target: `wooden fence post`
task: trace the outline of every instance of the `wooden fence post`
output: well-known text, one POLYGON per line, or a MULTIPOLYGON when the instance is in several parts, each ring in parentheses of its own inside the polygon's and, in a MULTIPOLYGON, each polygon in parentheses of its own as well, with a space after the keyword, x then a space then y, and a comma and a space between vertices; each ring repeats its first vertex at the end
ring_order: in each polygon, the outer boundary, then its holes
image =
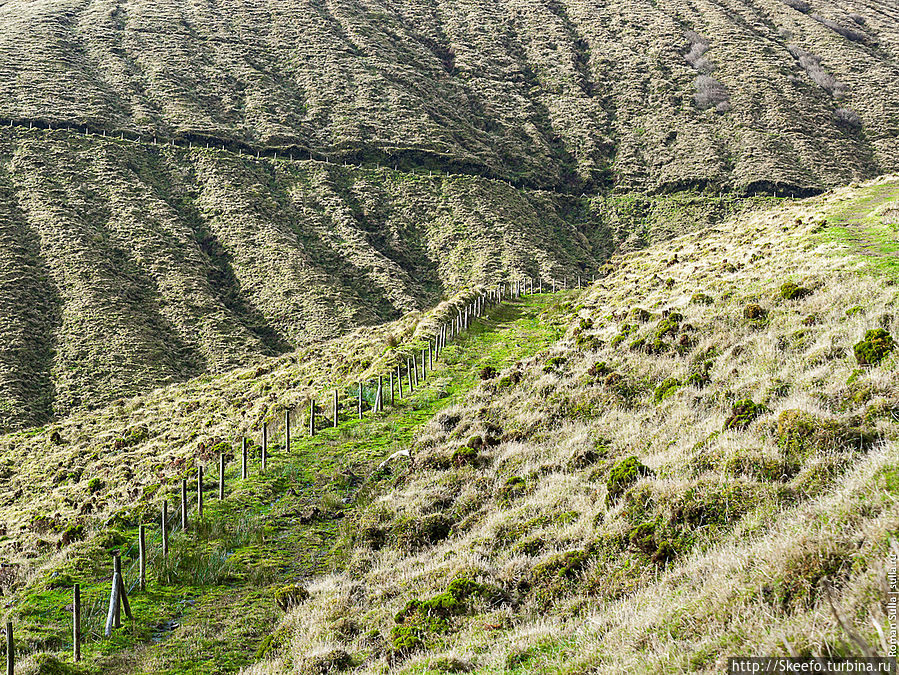
POLYGON ((116 552, 114 559, 114 566, 117 571, 116 575, 119 581, 119 586, 120 606, 124 611, 125 615, 129 620, 133 619, 129 601, 124 583, 124 578, 121 569, 121 562, 120 555, 116 552))
POLYGON ((74 584, 73 605, 73 660, 76 664, 80 661, 81 655, 81 590, 80 584, 74 584))
POLYGON ((402 400, 403 396, 403 385, 402 370, 402 366, 398 364, 397 368, 398 390, 399 396, 402 400))
POLYGON ((339 415, 338 406, 338 400, 339 394, 337 389, 335 387, 333 394, 333 427, 337 428, 338 424, 338 413, 339 415))
POLYGON ((119 565, 116 564, 117 557, 115 555, 113 559, 114 565, 114 570, 111 589, 110 602, 105 629, 105 636, 110 636, 113 628, 118 628, 121 626, 120 613, 120 586, 120 572, 119 565))
POLYGON ((219 460, 219 499, 224 501, 225 495, 225 469, 226 461, 224 453, 221 453, 219 460))
POLYGON ((285 412, 285 454, 289 452, 290 448, 290 410, 288 407, 285 412))
POLYGON ((409 380, 409 392, 411 396, 414 390, 414 385, 413 381, 414 375, 414 368, 413 370, 411 359, 407 358, 407 372, 409 380))
POLYGON ((390 402, 389 405, 394 406, 395 403, 394 398, 394 376, 393 369, 391 369, 389 377, 390 394, 389 398, 390 402))
POLYGON ((426 351, 427 351, 424 347, 421 351, 421 376, 423 382, 427 379, 426 360, 426 351))
POLYGON ((13 626, 12 621, 7 621, 6 626, 6 643, 7 647, 6 662, 7 675, 14 675, 14 649, 13 626))
POLYGON ((198 514, 198 518, 202 520, 203 514, 203 469, 202 465, 198 465, 197 470, 197 496, 198 514))
POLYGON ((358 411, 358 419, 362 420, 363 413, 362 398, 363 386, 361 380, 358 383, 357 409, 358 411))
POLYGON ((309 427, 310 437, 315 437, 315 402, 313 398, 310 402, 310 410, 309 427))
POLYGON ((263 438, 261 454, 261 472, 264 473, 266 467, 268 451, 268 423, 264 421, 262 430, 263 432, 263 438))
POLYGON ((188 526, 187 513, 188 512, 187 505, 187 480, 183 478, 181 485, 181 512, 182 530, 186 531, 188 526))
POLYGON ((163 557, 166 562, 168 557, 168 505, 167 500, 164 500, 161 518, 161 525, 163 557))
POLYGON ((433 372, 434 349, 436 348, 436 342, 433 346, 429 338, 428 343, 428 356, 429 366, 428 364, 429 371, 433 372))
POLYGON ((140 523, 138 535, 139 553, 139 591, 146 591, 146 567, 147 559, 146 542, 145 525, 140 523))
POLYGON ((383 377, 379 374, 376 396, 376 412, 383 412, 383 377))
POLYGON ((248 476, 248 468, 247 464, 248 460, 248 441, 245 436, 242 440, 241 470, 241 479, 246 480, 248 476))

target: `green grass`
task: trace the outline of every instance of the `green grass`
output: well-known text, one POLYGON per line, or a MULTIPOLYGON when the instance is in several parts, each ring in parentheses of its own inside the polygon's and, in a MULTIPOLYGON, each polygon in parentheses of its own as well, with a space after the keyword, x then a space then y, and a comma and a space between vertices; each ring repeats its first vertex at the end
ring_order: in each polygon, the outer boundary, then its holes
POLYGON ((891 203, 899 206, 899 182, 888 182, 858 189, 857 197, 833 210, 827 214, 827 227, 823 234, 830 239, 845 244, 863 257, 868 267, 873 271, 886 274, 899 279, 899 243, 896 226, 882 223, 875 213, 881 206, 891 203))
MULTIPOLYGON (((84 542, 65 564, 26 591, 14 610, 20 647, 50 649, 71 660, 71 583, 82 583, 85 669, 90 672, 230 673, 253 661, 261 641, 272 629, 280 613, 274 603, 274 589, 328 571, 337 561, 341 516, 353 509, 356 498, 379 490, 380 482, 365 482, 373 467, 396 450, 410 446, 414 435, 435 413, 459 400, 479 382, 479 370, 488 365, 501 369, 554 343, 562 334, 560 306, 573 292, 528 297, 492 310, 446 348, 426 382, 380 414, 342 421, 339 427, 321 430, 311 439, 303 424, 297 420, 289 453, 284 452, 283 439, 274 438, 266 475, 260 475, 255 457, 248 480, 239 480, 239 462, 231 462, 226 471, 227 498, 217 500, 217 471, 213 462, 206 467, 204 518, 198 522, 195 511, 195 486, 191 486, 191 527, 187 533, 172 531, 168 564, 163 565, 158 521, 148 525, 149 583, 145 593, 132 589, 131 602, 135 619, 106 639, 102 636, 109 591, 112 546, 105 549, 95 542, 84 542)), ((137 585, 137 528, 129 525, 118 538, 128 588, 137 585)), ((166 489, 172 526, 181 518, 176 484, 166 489)))

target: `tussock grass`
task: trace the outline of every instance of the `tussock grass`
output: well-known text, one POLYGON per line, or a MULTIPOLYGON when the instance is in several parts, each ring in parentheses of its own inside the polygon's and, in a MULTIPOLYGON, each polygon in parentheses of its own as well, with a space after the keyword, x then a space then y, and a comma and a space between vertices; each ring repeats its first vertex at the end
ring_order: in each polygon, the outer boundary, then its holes
POLYGON ((588 668, 622 672, 719 671, 731 654, 854 653, 858 648, 839 621, 876 646, 885 618, 878 591, 892 533, 899 523, 895 502, 896 429, 889 402, 897 401, 896 359, 890 354, 876 367, 859 368, 851 348, 873 324, 898 332, 896 290, 881 277, 859 272, 859 258, 820 236, 820 223, 854 196, 852 190, 741 219, 619 258, 612 272, 571 302, 569 330, 561 343, 481 383, 464 402, 427 424, 414 447, 413 463, 398 485, 383 492, 359 518, 373 517, 386 529, 438 513, 454 522, 448 536, 413 548, 356 542, 346 569, 311 585, 311 597, 281 624, 292 635, 275 660, 244 672, 281 672, 328 647, 352 654, 358 672, 417 672, 454 663, 477 672, 536 672, 588 668), (503 589, 502 602, 462 613, 420 632, 416 647, 394 643, 395 614, 411 600, 430 598, 459 577, 503 589), (477 464, 456 466, 440 460, 475 435, 495 434, 500 443, 480 450, 477 464), (613 341, 637 306, 651 315, 632 334, 642 345, 613 341), (725 428, 735 405, 750 400, 759 409, 744 422, 725 428), (338 634, 330 627, 351 608, 359 635, 338 634), (614 468, 631 455, 648 469, 628 472, 614 468), (762 319, 745 317, 749 303, 766 309, 762 319), (705 363, 706 380, 685 383, 705 363), (656 397, 660 383, 685 382, 656 397), (871 440, 846 442, 861 427, 871 440), (783 294, 788 282, 812 292, 783 294), (690 302, 698 292, 713 298, 712 304, 690 302), (618 373, 629 387, 606 379, 608 370, 618 373), (831 611, 825 584, 840 617, 831 611))

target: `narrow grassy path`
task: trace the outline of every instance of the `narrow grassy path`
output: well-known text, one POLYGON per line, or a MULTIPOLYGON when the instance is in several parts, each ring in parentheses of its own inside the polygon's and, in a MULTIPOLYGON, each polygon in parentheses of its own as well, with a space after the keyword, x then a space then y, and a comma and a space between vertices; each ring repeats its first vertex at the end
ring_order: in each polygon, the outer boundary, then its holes
MULTIPOLYGON (((18 609, 21 636, 58 651, 60 659, 71 662, 71 583, 81 582, 84 601, 84 671, 94 673, 230 673, 260 657, 281 613, 274 601, 276 590, 328 571, 338 565, 341 522, 351 511, 363 485, 368 495, 390 485, 391 477, 369 482, 372 469, 392 453, 409 446, 417 430, 438 411, 458 401, 479 381, 479 371, 487 365, 502 368, 551 345, 561 335, 563 311, 559 307, 575 292, 533 296, 493 309, 446 349, 425 384, 381 413, 347 421, 312 438, 298 428, 287 453, 280 438, 274 439, 268 472, 259 476, 257 457, 249 479, 239 480, 239 462, 231 462, 226 475, 228 490, 225 501, 217 500, 215 467, 207 467, 205 518, 171 539, 168 565, 163 567, 158 527, 153 526, 150 538, 149 586, 145 592, 132 591, 131 603, 136 618, 108 639, 100 636, 109 592, 109 552, 121 549, 128 587, 136 582, 136 529, 112 529, 23 598, 18 609)), ((180 502, 172 487, 169 491, 169 505, 180 502)))
POLYGON ((838 208, 828 215, 828 228, 826 232, 829 237, 847 244, 858 255, 866 259, 875 270, 899 277, 899 242, 895 226, 883 223, 876 214, 881 206, 893 201, 899 208, 899 181, 892 181, 859 190, 861 196, 838 208))

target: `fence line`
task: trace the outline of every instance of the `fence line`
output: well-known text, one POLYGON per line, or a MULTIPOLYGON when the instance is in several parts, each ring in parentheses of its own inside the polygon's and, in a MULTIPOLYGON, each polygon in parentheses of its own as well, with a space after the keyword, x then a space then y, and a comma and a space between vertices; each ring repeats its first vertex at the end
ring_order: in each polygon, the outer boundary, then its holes
MULTIPOLYGON (((104 617, 102 597, 96 599, 83 611, 81 587, 76 583, 73 588, 73 654, 76 661, 80 659, 80 649, 83 638, 83 624, 90 624, 97 619, 106 619, 101 631, 107 636, 121 625, 120 614, 123 608, 128 619, 133 618, 128 598, 135 590, 146 591, 146 572, 162 559, 165 566, 170 554, 170 540, 180 532, 186 534, 192 522, 203 522, 204 475, 203 464, 199 462, 196 468, 196 495, 192 506, 187 489, 187 478, 181 478, 180 524, 169 517, 168 498, 163 498, 158 526, 151 529, 148 537, 145 523, 139 523, 137 541, 113 554, 113 572, 108 609, 104 617), (133 557, 136 547, 139 553, 124 570, 120 559, 133 557)), ((432 334, 425 335, 427 346, 406 357, 406 376, 410 395, 423 384, 428 375, 434 373, 434 365, 449 343, 471 327, 473 321, 484 315, 489 307, 496 307, 534 292, 534 279, 519 280, 500 284, 497 288, 479 292, 462 307, 455 307, 456 315, 439 324, 432 334)), ((395 388, 403 399, 403 365, 390 366, 389 379, 389 396, 384 396, 385 375, 377 375, 375 388, 367 381, 365 391, 376 391, 369 408, 373 414, 384 411, 385 400, 395 407, 395 388)), ((243 481, 250 477, 248 458, 248 437, 241 436, 240 476, 243 481)), ((268 448, 268 419, 264 419, 261 430, 263 443, 260 456, 260 472, 265 473, 268 448)), ((226 458, 223 452, 218 458, 219 470, 218 495, 220 500, 226 499, 225 480, 226 458)), ((284 418, 285 456, 290 456, 292 408, 286 408, 284 418)), ((12 672, 14 658, 12 624, 7 623, 7 671, 12 672)), ((316 431, 316 406, 318 395, 312 395, 309 408, 309 433, 312 438, 316 431)), ((339 388, 333 388, 333 418, 327 428, 339 426, 339 388)), ((363 381, 359 379, 357 394, 358 416, 363 418, 363 381)), ((542 292, 542 278, 536 287, 542 292)), ((578 276, 578 288, 582 282, 578 276)))

